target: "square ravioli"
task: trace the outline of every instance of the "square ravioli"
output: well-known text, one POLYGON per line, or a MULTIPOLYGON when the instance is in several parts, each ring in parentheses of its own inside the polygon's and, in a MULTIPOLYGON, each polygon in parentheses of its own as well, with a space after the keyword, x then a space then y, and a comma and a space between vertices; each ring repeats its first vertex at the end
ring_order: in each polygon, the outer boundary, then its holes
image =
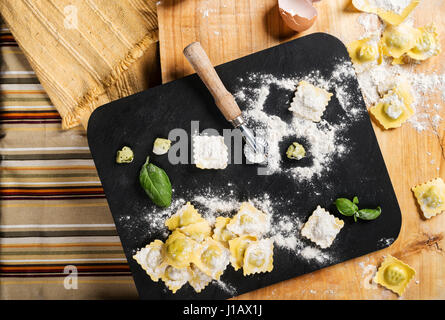
POLYGON ((273 269, 273 241, 270 239, 263 239, 258 241, 252 242, 248 245, 244 253, 243 266, 243 276, 259 273, 266 272, 271 272, 273 269))
POLYGON ((226 226, 227 230, 237 235, 250 235, 259 236, 269 231, 270 227, 270 217, 266 214, 256 208, 251 203, 247 202, 243 202, 238 212, 231 220, 226 226))
POLYGON ((150 277, 153 281, 157 282, 164 272, 166 265, 164 262, 165 258, 164 245, 162 241, 158 240, 155 240, 145 247, 139 250, 133 257, 138 263, 146 272, 150 277))
POLYGON ((167 239, 165 243, 165 261, 170 265, 176 268, 180 269, 188 267, 190 263, 196 260, 196 251, 199 246, 197 242, 190 238, 185 235, 179 231, 173 231, 171 235, 167 239))
POLYGON ((306 81, 301 81, 299 84, 296 92, 292 102, 291 102, 289 110, 293 112, 297 117, 309 120, 316 122, 320 122, 323 114, 333 94, 328 92, 321 88, 315 86, 306 81))
POLYGON ((304 225, 301 231, 301 235, 310 240, 322 248, 327 248, 332 245, 333 242, 339 232, 344 225, 344 222, 340 219, 336 218, 327 211, 319 206, 318 205, 316 209, 304 225))
POLYGON ((366 38, 354 41, 347 46, 348 52, 350 56, 352 61, 356 64, 364 64, 375 63, 382 64, 383 55, 382 48, 376 37, 372 38, 366 38))
POLYGON ((381 40, 383 52, 386 56, 390 56, 397 59, 400 58, 412 48, 416 45, 416 41, 420 34, 420 31, 407 24, 401 24, 397 26, 388 26, 383 33, 381 40))
POLYGON ((190 269, 190 276, 189 283, 197 293, 200 293, 213 279, 200 270, 197 266, 192 263, 190 269))
POLYGON ((190 202, 185 203, 178 211, 165 221, 165 226, 171 231, 175 230, 175 229, 206 221, 199 213, 190 202))
POLYGON ((232 266, 235 270, 236 271, 243 267, 245 250, 246 250, 249 245, 254 242, 257 241, 257 237, 247 235, 243 235, 243 236, 238 237, 228 241, 229 245, 230 255, 230 261, 232 265, 232 266))
POLYGON ((398 25, 403 22, 419 3, 421 0, 408 0, 399 2, 389 7, 384 5, 393 1, 368 0, 352 0, 352 4, 359 10, 364 12, 377 14, 381 18, 387 23, 391 25, 398 25))
POLYGON ((431 24, 430 25, 417 29, 419 30, 419 34, 416 40, 416 44, 407 54, 410 58, 415 60, 422 61, 430 58, 437 55, 441 52, 441 46, 439 36, 435 25, 431 24))
POLYGON ((230 262, 230 251, 222 243, 211 238, 207 238, 197 249, 196 259, 194 263, 199 269, 207 275, 214 279, 218 280, 230 262))
POLYGON ((445 185, 444 181, 440 178, 435 179, 430 181, 423 184, 418 185, 412 188, 412 192, 413 191, 424 217, 428 219, 441 213, 445 210, 445 185))
POLYGON ((167 287, 174 293, 190 280, 191 276, 191 271, 190 267, 182 268, 176 268, 170 265, 168 265, 165 270, 164 274, 161 277, 167 287))
POLYGON ((220 216, 215 219, 215 221, 213 233, 212 238, 223 243, 226 246, 228 246, 228 241, 231 240, 236 237, 236 235, 227 229, 227 225, 231 222, 231 218, 225 217, 220 216))
POLYGON ((210 236, 211 232, 211 227, 208 221, 204 220, 205 221, 195 223, 185 226, 176 229, 190 238, 198 242, 202 242, 205 238, 210 236))
POLYGON ((193 156, 194 162, 197 167, 201 169, 226 169, 228 162, 228 149, 226 145, 222 136, 193 136, 193 156))
POLYGON ((398 128, 413 115, 414 111, 411 106, 413 102, 413 98, 411 94, 411 90, 407 84, 400 84, 390 91, 374 106, 370 108, 370 112, 378 122, 385 129, 398 128))
POLYGON ((405 290, 408 284, 415 275, 415 270, 408 265, 392 256, 388 255, 383 262, 374 278, 374 282, 375 282, 396 293, 401 296, 405 290))

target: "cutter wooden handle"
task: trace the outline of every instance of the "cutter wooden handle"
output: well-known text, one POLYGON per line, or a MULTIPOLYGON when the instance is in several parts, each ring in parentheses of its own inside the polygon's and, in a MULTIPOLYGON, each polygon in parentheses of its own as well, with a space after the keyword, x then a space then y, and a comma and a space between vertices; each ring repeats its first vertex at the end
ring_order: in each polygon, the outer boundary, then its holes
POLYGON ((224 116, 229 122, 241 116, 241 111, 236 102, 232 94, 227 90, 216 72, 216 71, 211 63, 209 58, 199 42, 193 42, 186 47, 183 52, 185 56, 208 89, 212 95, 215 101, 215 103, 224 116))

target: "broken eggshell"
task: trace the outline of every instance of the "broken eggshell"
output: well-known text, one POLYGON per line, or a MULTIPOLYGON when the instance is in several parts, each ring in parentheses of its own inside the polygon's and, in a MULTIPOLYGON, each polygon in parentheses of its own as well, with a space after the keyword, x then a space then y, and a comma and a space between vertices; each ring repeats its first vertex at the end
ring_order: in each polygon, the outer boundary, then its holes
POLYGON ((309 29, 314 23, 317 17, 317 11, 312 3, 320 0, 278 0, 278 4, 280 13, 282 18, 288 27, 295 31, 300 32, 309 29))

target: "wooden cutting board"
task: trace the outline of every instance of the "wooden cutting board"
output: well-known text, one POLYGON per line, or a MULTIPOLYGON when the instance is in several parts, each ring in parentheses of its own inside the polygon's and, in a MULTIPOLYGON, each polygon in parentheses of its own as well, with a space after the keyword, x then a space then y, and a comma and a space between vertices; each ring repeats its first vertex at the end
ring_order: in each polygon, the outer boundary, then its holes
MULTIPOLYGON (((417 270, 416 276, 402 298, 407 299, 445 299, 445 256, 443 235, 445 228, 445 213, 427 221, 422 219, 410 189, 415 185, 439 176, 445 178, 444 126, 443 122, 436 135, 429 133, 419 133, 408 125, 392 131, 383 131, 373 124, 402 212, 403 220, 401 234, 393 245, 387 249, 306 275, 242 295, 238 299, 398 299, 395 294, 380 287, 376 288, 369 283, 372 267, 380 265, 384 254, 391 254, 403 260, 417 270)), ((284 26, 279 16, 276 0, 221 0, 217 1, 201 0, 162 0, 158 6, 161 63, 163 82, 168 82, 193 72, 182 54, 183 48, 192 41, 200 41, 215 65, 240 57, 297 37, 295 33, 284 26)), ((346 43, 357 38, 363 31, 356 19, 361 14, 351 9, 350 0, 326 0, 316 4, 320 16, 312 29, 297 36, 320 31, 335 35, 346 43)), ((415 24, 420 26, 434 21, 442 37, 442 47, 445 47, 445 20, 442 15, 445 10, 445 1, 423 1, 414 13, 415 24)), ((445 57, 443 53, 417 67, 418 71, 443 73, 445 69, 445 57)), ((441 98, 437 96, 437 103, 443 105, 441 98)))

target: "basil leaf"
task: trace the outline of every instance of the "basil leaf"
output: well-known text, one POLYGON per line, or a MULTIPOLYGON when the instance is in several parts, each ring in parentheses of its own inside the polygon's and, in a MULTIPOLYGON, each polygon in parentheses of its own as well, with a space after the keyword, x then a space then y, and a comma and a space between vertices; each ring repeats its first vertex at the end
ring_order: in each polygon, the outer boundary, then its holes
POLYGON ((359 205, 359 201, 357 196, 356 195, 353 199, 353 203, 357 205, 358 203, 359 205))
POLYGON ((362 209, 357 212, 358 219, 359 218, 363 220, 373 220, 380 216, 381 212, 381 208, 379 207, 375 208, 377 209, 362 209))
POLYGON ((337 208, 340 213, 346 216, 351 216, 355 214, 358 210, 358 207, 352 202, 348 199, 344 198, 338 198, 335 202, 335 204, 337 208))
POLYGON ((170 206, 172 197, 172 189, 171 184, 169 178, 164 170, 158 167, 153 164, 149 163, 149 156, 144 164, 141 169, 139 179, 141 187, 145 190, 146 193, 155 204, 161 207, 166 207, 170 206))

